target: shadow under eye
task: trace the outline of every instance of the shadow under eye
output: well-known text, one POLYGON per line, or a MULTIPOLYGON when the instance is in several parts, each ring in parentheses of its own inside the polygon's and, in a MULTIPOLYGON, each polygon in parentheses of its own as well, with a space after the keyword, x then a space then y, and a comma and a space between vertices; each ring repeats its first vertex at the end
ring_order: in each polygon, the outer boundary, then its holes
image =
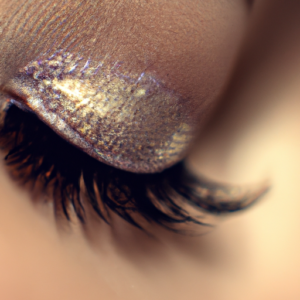
POLYGON ((87 205, 93 209, 101 219, 110 224, 111 219, 111 213, 115 213, 131 224, 141 229, 146 229, 142 224, 145 220, 150 223, 155 223, 173 231, 185 233, 186 225, 194 224, 206 226, 212 226, 207 216, 232 212, 247 208, 266 192, 266 187, 255 190, 256 191, 214 183, 202 178, 196 177, 187 170, 183 161, 159 173, 151 174, 138 174, 125 171, 109 166, 96 160, 62 139, 32 113, 26 112, 6 101, 4 122, 1 129, 0 136, 1 147, 7 152, 6 162, 10 169, 12 176, 22 184, 31 183, 32 188, 38 188, 40 192, 47 193, 51 191, 56 215, 63 215, 69 220, 73 211, 83 223, 86 217, 85 210, 87 205))

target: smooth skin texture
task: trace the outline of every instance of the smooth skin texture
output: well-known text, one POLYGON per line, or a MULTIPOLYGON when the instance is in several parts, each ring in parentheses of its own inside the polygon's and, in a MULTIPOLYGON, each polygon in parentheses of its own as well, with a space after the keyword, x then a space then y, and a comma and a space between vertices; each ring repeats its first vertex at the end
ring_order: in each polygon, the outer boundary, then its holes
MULTIPOLYGON (((2 163, 0 171, 0 299, 214 299, 218 300, 235 299, 298 299, 300 295, 298 284, 300 266, 299 251, 299 206, 300 150, 299 85, 300 75, 299 44, 298 40, 300 24, 296 12, 300 12, 300 5, 294 1, 265 0, 255 4, 249 18, 246 4, 242 1, 187 1, 169 2, 168 9, 180 3, 189 8, 197 17, 179 11, 186 21, 180 23, 182 33, 175 49, 164 48, 162 41, 157 47, 157 57, 161 57, 157 70, 162 74, 173 65, 167 63, 171 51, 180 57, 186 46, 187 32, 194 32, 194 37, 190 41, 195 41, 201 29, 193 30, 201 21, 200 14, 212 22, 203 22, 203 31, 215 33, 207 35, 206 44, 200 37, 197 45, 203 44, 207 51, 191 51, 189 57, 180 61, 178 68, 174 66, 172 83, 180 88, 180 78, 188 78, 190 88, 182 84, 188 93, 198 95, 211 91, 210 97, 216 101, 214 91, 220 93, 229 77, 235 58, 239 58, 228 88, 224 91, 219 110, 199 138, 199 145, 190 156, 188 160, 193 168, 211 178, 224 182, 250 184, 269 178, 272 188, 262 201, 245 213, 233 216, 207 235, 195 237, 185 237, 170 233, 158 228, 153 228, 157 238, 153 239, 115 217, 113 228, 102 223, 90 212, 90 220, 84 227, 75 221, 70 223, 55 220, 51 206, 39 201, 10 179, 2 163), (241 30, 248 22, 248 30, 244 34, 244 43, 237 57, 242 32, 231 37, 233 49, 231 59, 217 60, 218 53, 222 53, 222 41, 230 44, 219 31, 231 22, 238 23, 241 30), (237 9, 236 20, 232 20, 233 6, 237 9), (220 11, 218 18, 209 13, 220 11)), ((3 81, 9 76, 13 76, 14 69, 29 59, 34 51, 20 47, 9 49, 2 57, 0 74, 3 81)), ((15 6, 22 1, 2 1, 0 5, 0 12, 8 16, 8 6, 13 2, 15 6)), ((30 35, 6 40, 6 48, 11 43, 19 43, 30 35)), ((124 50, 123 56, 130 55, 131 46, 121 43, 124 50)), ((174 40, 177 35, 169 32, 169 41, 174 40)), ((113 5, 104 2, 107 8, 113 9, 113 5)), ((147 34, 142 38, 147 42, 147 34)), ((174 25, 179 26, 175 18, 174 25)))

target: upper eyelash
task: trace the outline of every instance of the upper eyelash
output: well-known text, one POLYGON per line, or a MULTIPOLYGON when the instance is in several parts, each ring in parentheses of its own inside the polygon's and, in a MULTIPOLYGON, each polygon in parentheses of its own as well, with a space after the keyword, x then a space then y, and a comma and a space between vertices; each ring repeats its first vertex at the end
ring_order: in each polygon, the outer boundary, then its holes
POLYGON ((28 182, 41 184, 45 192, 50 185, 53 193, 54 203, 56 213, 60 207, 66 217, 70 219, 70 206, 72 206, 78 218, 83 222, 85 221, 85 208, 81 200, 82 194, 81 179, 84 183, 85 199, 103 221, 109 222, 109 212, 114 212, 131 224, 142 229, 144 228, 136 218, 136 212, 149 222, 154 222, 166 228, 181 232, 179 224, 188 223, 208 226, 212 225, 198 217, 191 215, 185 208, 186 203, 202 211, 216 214, 236 211, 246 208, 257 200, 266 191, 266 187, 250 194, 232 195, 232 187, 218 184, 198 179, 187 171, 183 161, 160 173, 152 174, 136 174, 114 168, 96 160, 70 144, 61 138, 37 118, 34 114, 23 111, 15 106, 10 104, 7 109, 4 123, 0 132, 0 141, 7 153, 6 158, 6 163, 13 167, 13 173, 17 179, 24 183, 28 182))

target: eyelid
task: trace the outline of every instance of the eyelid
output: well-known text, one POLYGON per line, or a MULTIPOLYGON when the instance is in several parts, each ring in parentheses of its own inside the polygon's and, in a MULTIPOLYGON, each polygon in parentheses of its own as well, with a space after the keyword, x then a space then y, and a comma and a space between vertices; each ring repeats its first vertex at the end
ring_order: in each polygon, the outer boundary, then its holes
POLYGON ((168 89, 154 77, 146 71, 141 74, 135 74, 122 69, 121 62, 110 65, 104 61, 93 63, 90 59, 84 60, 80 57, 64 51, 59 51, 51 55, 47 54, 43 55, 23 68, 13 80, 7 83, 4 89, 19 96, 12 100, 21 106, 32 111, 57 133, 71 143, 98 160, 118 168, 137 173, 151 173, 160 171, 174 164, 183 158, 193 137, 193 127, 189 125, 190 119, 185 112, 184 101, 178 94, 168 89))

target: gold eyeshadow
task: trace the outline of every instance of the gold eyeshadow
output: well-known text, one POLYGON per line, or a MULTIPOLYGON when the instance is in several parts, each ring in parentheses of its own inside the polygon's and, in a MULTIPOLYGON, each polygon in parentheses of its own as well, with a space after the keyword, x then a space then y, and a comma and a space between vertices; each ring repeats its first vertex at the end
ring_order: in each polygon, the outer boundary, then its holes
POLYGON ((178 162, 184 155, 193 137, 193 127, 189 122, 189 118, 184 107, 184 99, 177 93, 169 89, 160 81, 146 71, 138 75, 130 70, 124 70, 121 63, 108 63, 106 59, 96 62, 65 51, 60 50, 51 55, 43 54, 20 70, 13 80, 7 83, 6 90, 15 95, 14 103, 33 112, 57 133, 71 143, 98 160, 124 170, 140 173, 150 173, 159 171, 178 162))

